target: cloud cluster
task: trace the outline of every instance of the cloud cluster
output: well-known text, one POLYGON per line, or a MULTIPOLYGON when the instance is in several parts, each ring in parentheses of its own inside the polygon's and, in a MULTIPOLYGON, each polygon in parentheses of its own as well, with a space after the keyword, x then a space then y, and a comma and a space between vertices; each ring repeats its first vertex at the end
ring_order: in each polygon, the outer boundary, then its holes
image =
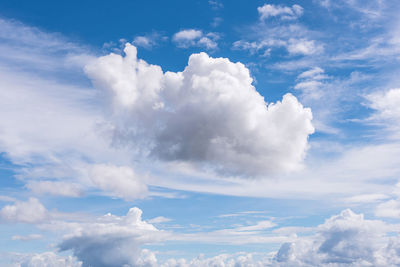
POLYGON ((177 46, 181 48, 196 47, 203 47, 210 50, 215 49, 218 47, 217 40, 219 39, 219 35, 215 33, 204 33, 200 30, 192 29, 186 29, 178 32, 173 35, 172 40, 177 46))
POLYGON ((141 245, 154 242, 161 240, 162 232, 158 230, 152 225, 142 220, 142 211, 137 208, 131 208, 126 216, 117 216, 108 214, 100 218, 95 222, 76 224, 72 233, 66 236, 62 242, 58 246, 61 251, 72 250, 73 254, 86 266, 110 267, 113 266, 136 266, 138 260, 145 261, 141 256, 141 245))
POLYGON ((136 149, 148 150, 149 155, 164 161, 181 161, 194 164, 223 173, 248 175, 265 174, 277 171, 290 171, 298 169, 305 154, 308 136, 314 131, 311 121, 312 117, 311 111, 301 105, 293 95, 287 93, 280 102, 267 104, 253 86, 249 71, 243 64, 231 62, 223 58, 212 58, 204 53, 190 55, 188 65, 183 72, 163 72, 159 66, 151 65, 137 58, 137 49, 128 43, 125 48, 125 57, 114 54, 101 57, 86 66, 86 72, 96 86, 104 89, 112 96, 114 107, 114 138, 117 142, 128 143, 136 149))

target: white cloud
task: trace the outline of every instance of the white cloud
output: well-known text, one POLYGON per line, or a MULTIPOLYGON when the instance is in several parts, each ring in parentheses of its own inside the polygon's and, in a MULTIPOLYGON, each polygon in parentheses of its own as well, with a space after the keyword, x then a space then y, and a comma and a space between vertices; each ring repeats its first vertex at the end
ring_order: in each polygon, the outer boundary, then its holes
POLYGON ((376 124, 383 125, 395 135, 393 136, 399 137, 400 135, 400 89, 396 88, 395 89, 391 89, 385 92, 377 92, 366 96, 366 99, 369 101, 368 106, 376 111, 367 119, 367 122, 378 123, 376 124))
POLYGON ((323 51, 323 47, 322 45, 318 45, 317 46, 316 41, 312 40, 302 39, 289 39, 289 41, 287 47, 288 52, 295 55, 297 54, 306 55, 310 55, 319 53, 323 51))
POLYGON ((386 201, 376 206, 375 211, 375 215, 379 217, 394 218, 400 218, 400 201, 397 199, 393 199, 386 201))
POLYGON ((289 171, 299 169, 307 147, 308 135, 313 132, 311 111, 301 105, 293 95, 286 94, 280 102, 267 104, 253 86, 249 71, 243 64, 231 62, 223 58, 210 58, 206 53, 194 54, 189 58, 188 65, 183 72, 168 72, 164 74, 159 66, 149 65, 136 57, 136 48, 127 44, 124 57, 114 54, 101 57, 86 67, 86 72, 96 86, 106 89, 113 97, 114 104, 115 130, 114 137, 133 146, 137 149, 148 150, 149 155, 165 161, 180 161, 196 164, 225 173, 257 175, 280 171, 289 171))
POLYGON ((154 222, 154 224, 168 222, 172 221, 172 219, 161 216, 160 216, 153 218, 149 220, 148 221, 148 222, 153 224, 154 222))
POLYGON ((36 194, 48 194, 57 196, 78 197, 82 195, 83 194, 82 189, 78 184, 56 181, 29 181, 26 185, 26 187, 36 194))
POLYGON ((59 244, 60 251, 72 250, 74 255, 83 262, 83 266, 96 266, 100 267, 113 266, 136 266, 138 261, 146 262, 139 246, 160 241, 165 233, 156 229, 154 226, 142 220, 142 211, 137 208, 131 208, 126 216, 117 216, 108 214, 100 218, 95 222, 77 224, 73 232, 65 237, 63 241, 59 244))
POLYGON ((303 13, 303 9, 301 6, 297 5, 296 4, 291 7, 275 5, 271 4, 266 4, 262 6, 257 8, 261 20, 267 19, 271 17, 278 17, 283 20, 291 20, 299 18, 303 13))
POLYGON ((163 36, 159 33, 155 32, 141 36, 137 36, 133 39, 132 43, 136 46, 138 47, 142 47, 147 49, 151 49, 156 46, 165 41, 169 38, 165 36, 163 36))
POLYGON ((199 47, 203 47, 210 50, 215 49, 216 49, 218 45, 217 42, 218 38, 219 40, 219 35, 215 33, 209 33, 205 34, 200 30, 190 29, 186 29, 175 33, 172 39, 177 45, 177 46, 182 48, 186 48, 194 46, 199 47))
POLYGON ((400 258, 398 237, 391 238, 386 235, 388 232, 397 231, 398 227, 394 225, 389 225, 381 221, 375 220, 365 220, 362 214, 356 214, 350 210, 344 210, 339 215, 333 216, 322 225, 318 226, 316 234, 311 236, 299 237, 297 241, 283 244, 276 255, 272 266, 344 266, 395 266, 400 262, 400 258))
POLYGON ((1 220, 5 222, 16 223, 36 223, 44 221, 48 217, 48 213, 45 207, 40 203, 38 199, 34 198, 29 198, 27 202, 19 201, 15 202, 14 205, 7 205, 3 207, 0 211, 0 216, 1 220))
POLYGON ((136 37, 135 37, 132 43, 139 47, 150 48, 154 45, 153 41, 148 37, 144 36, 138 36, 136 37))
MULTIPOLYGON (((289 56, 316 56, 322 54, 324 47, 323 43, 319 41, 313 40, 313 34, 300 24, 277 24, 266 25, 263 24, 254 26, 253 33, 250 40, 240 40, 233 43, 233 49, 246 50, 253 54, 259 53, 263 56, 269 56, 274 49, 283 48, 288 52, 289 56)), ((299 66, 296 68, 304 68, 299 66)))
POLYGON ((118 166, 102 164, 98 164, 91 167, 90 174, 90 178, 95 186, 112 195, 129 200, 146 197, 148 193, 147 186, 137 174, 130 167, 124 166, 118 166))
POLYGON ((293 88, 300 91, 303 99, 308 100, 315 100, 319 99, 325 95, 324 87, 325 86, 324 82, 328 77, 324 74, 324 70, 318 67, 316 67, 302 73, 298 75, 296 84, 293 88))

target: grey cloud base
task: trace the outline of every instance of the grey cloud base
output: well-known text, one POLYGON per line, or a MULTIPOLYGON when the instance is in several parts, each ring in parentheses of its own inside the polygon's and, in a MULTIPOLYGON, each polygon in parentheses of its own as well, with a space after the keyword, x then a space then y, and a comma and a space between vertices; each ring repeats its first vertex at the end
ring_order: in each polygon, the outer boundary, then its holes
POLYGON ((302 106, 292 94, 286 94, 280 102, 267 104, 253 86, 249 71, 243 64, 231 62, 223 58, 212 58, 204 53, 190 55, 188 65, 183 72, 163 72, 159 66, 151 65, 137 58, 137 49, 128 43, 124 49, 125 57, 114 54, 101 57, 86 66, 85 71, 97 87, 105 89, 113 101, 113 112, 111 119, 114 142, 132 146, 134 151, 138 151, 162 161, 172 161, 185 162, 201 168, 212 169, 220 174, 250 176, 265 175, 281 171, 292 171, 300 168, 308 145, 308 137, 313 131, 311 110, 302 106))

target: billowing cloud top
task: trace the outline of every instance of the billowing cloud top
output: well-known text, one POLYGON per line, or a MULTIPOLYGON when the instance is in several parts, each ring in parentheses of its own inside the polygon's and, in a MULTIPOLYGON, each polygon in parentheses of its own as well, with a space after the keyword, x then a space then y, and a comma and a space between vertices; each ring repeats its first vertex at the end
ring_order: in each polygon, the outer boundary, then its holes
POLYGON ((187 66, 183 72, 163 72, 159 66, 151 65, 137 58, 137 49, 128 43, 124 49, 125 57, 115 54, 103 56, 86 66, 85 70, 95 85, 104 89, 111 94, 114 106, 113 120, 115 141, 127 143, 153 157, 163 161, 179 161, 214 170, 221 174, 240 175, 263 175, 278 171, 291 171, 299 168, 306 152, 308 136, 314 131, 311 110, 302 106, 292 94, 284 95, 282 101, 267 104, 253 86, 249 71, 242 63, 234 63, 224 58, 212 58, 204 53, 191 55, 187 66))

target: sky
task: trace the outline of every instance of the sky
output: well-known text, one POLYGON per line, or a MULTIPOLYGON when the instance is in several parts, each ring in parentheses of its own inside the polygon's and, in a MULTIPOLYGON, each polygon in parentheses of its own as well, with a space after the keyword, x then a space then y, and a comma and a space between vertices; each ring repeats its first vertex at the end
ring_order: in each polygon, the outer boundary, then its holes
POLYGON ((400 38, 400 2, 393 0, 224 1, 220 0, 160 1, 53 1, 1 0, 0 9, 0 266, 27 267, 119 267, 197 267, 320 266, 325 267, 400 266, 400 38))

